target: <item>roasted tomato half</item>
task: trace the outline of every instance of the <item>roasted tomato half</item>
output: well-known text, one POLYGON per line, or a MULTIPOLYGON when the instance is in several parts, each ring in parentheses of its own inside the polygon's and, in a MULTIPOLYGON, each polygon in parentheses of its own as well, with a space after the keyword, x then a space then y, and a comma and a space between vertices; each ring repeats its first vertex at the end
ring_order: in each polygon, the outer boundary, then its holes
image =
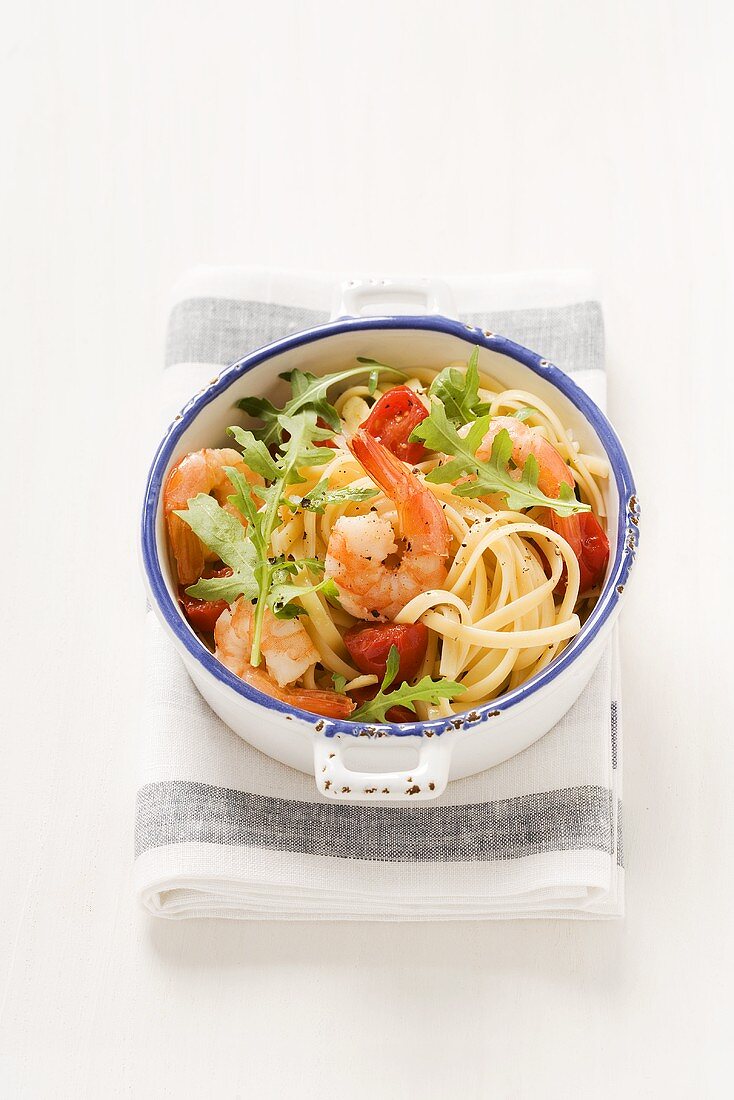
MULTIPOLYGON (((195 629, 202 633, 212 633, 219 617, 228 606, 227 602, 223 600, 213 601, 198 599, 187 595, 183 586, 179 586, 178 596, 179 602, 188 620, 195 629)), ((203 575, 206 579, 230 576, 232 571, 229 567, 222 566, 218 568, 206 567, 203 575)))
MULTIPOLYGON (((548 509, 545 520, 546 524, 565 538, 573 550, 579 562, 580 574, 579 596, 584 596, 601 584, 604 578, 609 558, 609 541, 596 516, 592 512, 580 513, 567 517, 560 517, 555 511, 548 509)), ((564 593, 566 584, 566 573, 565 568, 558 585, 558 590, 564 593)))
POLYGON ((395 684, 411 680, 418 674, 425 656, 428 642, 428 629, 421 623, 408 624, 381 623, 377 624, 359 624, 349 629, 344 636, 345 643, 355 665, 363 673, 377 675, 380 680, 384 677, 389 653, 392 646, 397 648, 400 662, 395 684))
POLYGON ((362 426, 371 436, 379 441, 398 458, 408 463, 414 464, 423 460, 427 452, 422 442, 408 442, 413 429, 426 418, 429 414, 419 397, 408 386, 398 386, 381 396, 372 409, 369 416, 362 426))

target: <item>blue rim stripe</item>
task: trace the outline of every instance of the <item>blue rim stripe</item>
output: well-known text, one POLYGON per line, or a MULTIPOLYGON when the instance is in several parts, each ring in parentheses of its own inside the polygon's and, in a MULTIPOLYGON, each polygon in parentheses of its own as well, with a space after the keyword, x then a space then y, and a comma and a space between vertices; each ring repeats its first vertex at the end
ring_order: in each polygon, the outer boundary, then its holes
MULTIPOLYGON (((222 683, 250 701, 284 715, 295 716, 317 726, 327 737, 339 734, 359 735, 366 727, 353 722, 323 718, 285 704, 249 686, 218 662, 190 629, 168 591, 158 560, 156 526, 159 499, 166 472, 179 440, 202 409, 253 368, 278 355, 333 335, 354 331, 418 329, 444 333, 511 358, 553 384, 586 417, 604 446, 617 486, 619 501, 616 553, 607 582, 589 619, 563 652, 542 671, 521 686, 463 716, 463 726, 475 725, 491 712, 504 712, 532 696, 559 676, 592 643, 618 603, 634 561, 639 537, 639 510, 634 479, 621 442, 603 412, 571 377, 533 352, 508 339, 441 316, 402 316, 398 317, 344 318, 295 334, 261 348, 221 371, 216 381, 190 401, 172 423, 159 446, 150 468, 144 498, 141 523, 141 544, 143 567, 153 596, 169 629, 201 666, 222 683)), ((439 735, 454 730, 459 714, 452 719, 368 727, 395 736, 439 735)))

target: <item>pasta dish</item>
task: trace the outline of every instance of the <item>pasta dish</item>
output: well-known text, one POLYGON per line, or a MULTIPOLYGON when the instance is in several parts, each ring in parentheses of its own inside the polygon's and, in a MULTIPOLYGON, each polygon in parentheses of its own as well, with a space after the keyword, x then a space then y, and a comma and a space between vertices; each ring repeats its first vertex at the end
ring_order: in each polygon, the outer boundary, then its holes
POLYGON ((609 558, 603 489, 609 471, 606 459, 586 453, 552 407, 533 392, 506 388, 479 370, 476 348, 467 362, 450 364, 440 371, 417 366, 405 372, 366 358, 322 378, 296 369, 284 376, 292 393, 282 409, 263 396, 243 396, 238 403, 252 427, 230 426, 231 446, 182 455, 167 477, 163 501, 169 549, 175 566, 181 610, 202 641, 231 672, 265 694, 312 713, 366 724, 430 720, 477 708, 525 682, 553 661, 579 630, 599 597, 609 558))

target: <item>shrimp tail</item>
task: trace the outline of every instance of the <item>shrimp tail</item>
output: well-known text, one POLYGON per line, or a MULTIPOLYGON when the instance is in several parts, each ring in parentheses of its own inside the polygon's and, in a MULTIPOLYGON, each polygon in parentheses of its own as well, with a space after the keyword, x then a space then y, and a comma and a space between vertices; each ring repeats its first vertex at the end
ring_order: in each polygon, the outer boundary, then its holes
POLYGON ((416 551, 428 550, 439 557, 448 557, 450 536, 440 505, 433 495, 392 452, 363 429, 358 429, 349 441, 350 450, 368 474, 395 503, 403 524, 404 532, 416 551))
POLYGON ((175 548, 175 560, 179 584, 185 586, 193 584, 201 577, 206 559, 206 554, 203 544, 186 523, 178 516, 171 512, 166 517, 170 545, 175 548))
POLYGON ((301 689, 290 692, 287 702, 294 706, 319 715, 339 719, 348 719, 355 708, 357 704, 345 694, 326 690, 310 689, 301 689))
POLYGON ((300 688, 282 688, 277 686, 265 671, 255 668, 248 668, 244 675, 246 681, 264 693, 289 705, 317 714, 328 717, 347 719, 355 708, 356 704, 345 694, 327 690, 300 688))
POLYGON ((412 490, 413 480, 402 462, 377 440, 363 429, 359 428, 348 442, 351 452, 364 469, 382 489, 386 496, 394 500, 403 497, 412 490))

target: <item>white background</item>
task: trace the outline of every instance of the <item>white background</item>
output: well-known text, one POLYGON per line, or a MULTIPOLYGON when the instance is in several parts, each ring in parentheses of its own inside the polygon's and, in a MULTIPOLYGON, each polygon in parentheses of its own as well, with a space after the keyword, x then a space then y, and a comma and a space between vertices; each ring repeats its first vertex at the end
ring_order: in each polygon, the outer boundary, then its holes
POLYGON ((291 2, 46 3, 1 5, 0 342, 3 539, 0 944, 0 1092, 8 1096, 517 1097, 725 1095, 730 1044, 732 726, 729 707, 732 430, 732 17, 729 3, 291 2), (625 922, 393 925, 166 923, 143 916, 130 893, 130 872, 143 602, 135 558, 136 516, 149 449, 144 425, 152 380, 161 364, 166 292, 181 270, 197 262, 430 274, 592 266, 604 281, 611 411, 636 468, 644 511, 642 554, 622 625, 625 696, 625 798, 628 912, 625 922))

